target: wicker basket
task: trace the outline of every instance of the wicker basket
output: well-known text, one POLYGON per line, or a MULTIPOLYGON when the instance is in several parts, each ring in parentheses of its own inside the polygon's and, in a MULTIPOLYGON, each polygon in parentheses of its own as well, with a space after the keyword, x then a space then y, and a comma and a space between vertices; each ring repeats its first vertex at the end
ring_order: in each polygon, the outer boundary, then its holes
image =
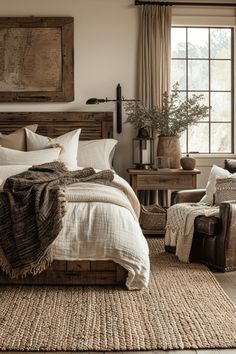
POLYGON ((150 230, 164 230, 166 225, 166 219, 167 209, 162 207, 157 204, 147 206, 141 205, 140 222, 141 225, 143 229, 150 230))

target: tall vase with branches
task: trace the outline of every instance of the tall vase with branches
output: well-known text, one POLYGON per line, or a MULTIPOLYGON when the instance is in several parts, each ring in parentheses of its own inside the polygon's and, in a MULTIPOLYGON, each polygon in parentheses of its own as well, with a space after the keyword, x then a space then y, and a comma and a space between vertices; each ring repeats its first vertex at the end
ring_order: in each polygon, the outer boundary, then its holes
POLYGON ((140 102, 130 102, 126 104, 127 122, 131 123, 137 128, 156 129, 158 136, 158 143, 157 154, 170 157, 171 168, 180 168, 180 163, 181 153, 180 148, 179 135, 185 131, 189 126, 196 125, 200 120, 205 118, 208 116, 210 107, 200 103, 204 99, 203 95, 193 95, 190 98, 182 99, 180 94, 178 81, 173 87, 171 94, 164 92, 162 99, 162 106, 160 107, 147 108, 140 102))

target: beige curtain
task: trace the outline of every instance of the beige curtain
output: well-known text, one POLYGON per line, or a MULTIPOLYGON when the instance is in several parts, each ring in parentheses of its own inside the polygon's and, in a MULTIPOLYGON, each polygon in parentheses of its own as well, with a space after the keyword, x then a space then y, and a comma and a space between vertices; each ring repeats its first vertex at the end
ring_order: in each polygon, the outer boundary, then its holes
POLYGON ((138 97, 146 107, 160 106, 161 104, 162 93, 170 90, 170 76, 171 54, 171 6, 149 5, 140 5, 140 28, 139 37, 138 60, 138 97))

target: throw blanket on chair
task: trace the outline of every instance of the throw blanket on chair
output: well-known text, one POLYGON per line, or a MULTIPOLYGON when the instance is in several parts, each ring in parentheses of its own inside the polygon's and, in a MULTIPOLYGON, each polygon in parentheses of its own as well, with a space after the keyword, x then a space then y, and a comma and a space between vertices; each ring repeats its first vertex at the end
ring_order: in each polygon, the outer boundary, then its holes
POLYGON ((62 228, 62 218, 65 212, 65 187, 70 184, 78 182, 87 182, 91 181, 104 184, 108 184, 113 180, 114 176, 113 172, 109 170, 103 171, 96 173, 93 168, 87 168, 77 171, 68 171, 63 163, 57 161, 33 167, 27 171, 9 178, 5 181, 4 190, 0 194, 0 265, 7 274, 13 278, 30 274, 36 274, 42 271, 52 262, 51 245, 61 230, 62 228))
POLYGON ((209 206, 205 204, 199 203, 181 203, 171 206, 167 211, 167 221, 165 237, 165 246, 170 247, 176 247, 176 254, 180 261, 185 262, 189 262, 189 258, 191 249, 194 231, 194 224, 195 218, 202 215, 209 216, 215 216, 219 215, 219 207, 213 206, 209 206))

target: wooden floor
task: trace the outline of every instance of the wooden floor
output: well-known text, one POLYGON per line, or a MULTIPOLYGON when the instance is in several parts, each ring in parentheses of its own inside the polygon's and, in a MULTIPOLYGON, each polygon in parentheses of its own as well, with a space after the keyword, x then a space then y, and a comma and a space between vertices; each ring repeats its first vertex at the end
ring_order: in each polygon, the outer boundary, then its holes
MULTIPOLYGON (((122 352, 117 352, 117 354, 154 354, 210 354, 236 354, 236 348, 234 349, 229 349, 221 350, 217 349, 209 350, 176 350, 166 351, 158 350, 154 351, 122 352)), ((236 305, 236 272, 230 272, 228 273, 216 273, 215 275, 220 284, 231 299, 236 305)), ((105 352, 78 352, 85 354, 92 354, 99 353, 103 354, 105 352)), ((0 352, 0 354, 4 353, 9 354, 18 353, 14 351, 15 352, 0 352)), ((76 352, 61 352, 59 353, 66 354, 71 354, 76 352)), ((35 352, 27 352, 27 354, 35 354, 35 352)), ((36 352, 40 354, 45 353, 50 353, 48 352, 36 352)), ((60 352, 51 352, 50 354, 55 354, 60 352)))

